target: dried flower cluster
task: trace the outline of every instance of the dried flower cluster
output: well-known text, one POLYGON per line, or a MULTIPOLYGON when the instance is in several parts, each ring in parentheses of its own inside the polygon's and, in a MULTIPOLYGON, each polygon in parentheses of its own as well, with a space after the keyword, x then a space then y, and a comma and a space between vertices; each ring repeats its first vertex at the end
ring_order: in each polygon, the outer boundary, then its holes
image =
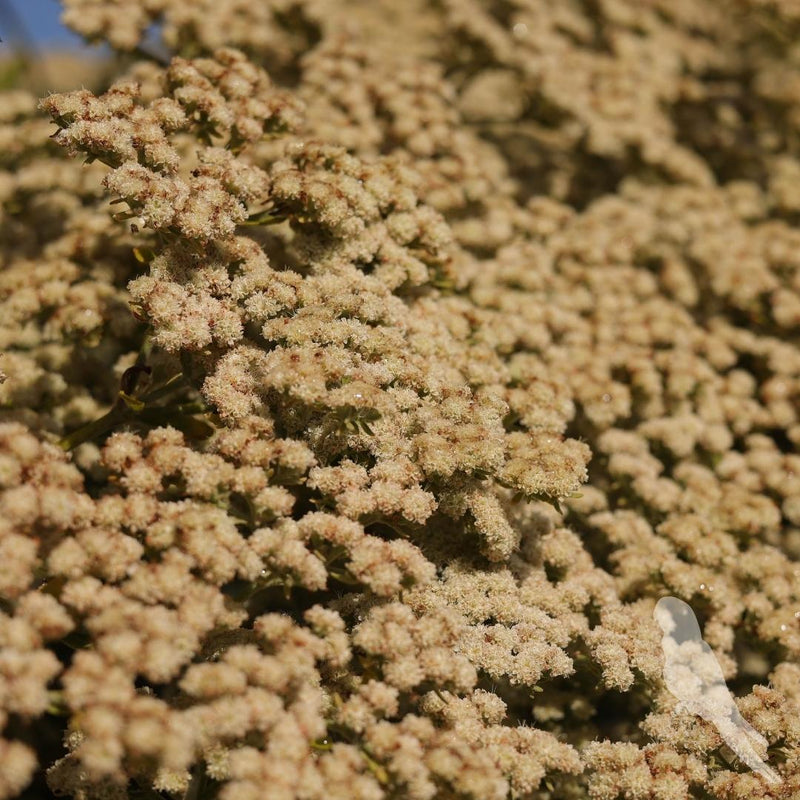
POLYGON ((0 800, 65 796, 80 800, 507 800, 789 800, 800 794, 800 143, 800 60, 791 39, 800 29, 795 0, 508 0, 499 4, 468 0, 267 0, 64 0, 66 23, 120 51, 114 82, 37 99, 21 89, 3 93, 0 115, 0 800), (769 742, 764 758, 782 781, 771 785, 737 761, 712 724, 679 708, 667 688, 655 604, 667 594, 692 605, 744 717, 769 742), (145 34, 157 25, 169 63, 149 58, 145 34))

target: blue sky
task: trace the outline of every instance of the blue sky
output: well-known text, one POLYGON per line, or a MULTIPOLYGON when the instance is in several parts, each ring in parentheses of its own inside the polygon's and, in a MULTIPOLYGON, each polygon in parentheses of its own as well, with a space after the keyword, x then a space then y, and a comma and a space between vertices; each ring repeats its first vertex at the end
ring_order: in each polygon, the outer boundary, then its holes
POLYGON ((62 5, 56 0, 0 0, 0 34, 5 42, 17 43, 20 35, 14 26, 17 20, 22 24, 28 36, 39 46, 80 47, 82 40, 62 26, 59 20, 62 5))

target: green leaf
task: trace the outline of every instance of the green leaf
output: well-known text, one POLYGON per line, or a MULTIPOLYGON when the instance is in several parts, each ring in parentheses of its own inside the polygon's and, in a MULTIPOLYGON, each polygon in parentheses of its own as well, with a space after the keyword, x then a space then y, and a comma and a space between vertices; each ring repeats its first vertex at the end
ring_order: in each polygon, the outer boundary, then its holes
POLYGON ((119 391, 118 394, 119 398, 123 401, 128 408, 135 412, 139 412, 143 410, 146 404, 141 400, 123 391, 119 391))
POLYGON ((264 210, 250 215, 241 225, 252 226, 278 224, 286 220, 285 216, 274 212, 273 210, 264 210))

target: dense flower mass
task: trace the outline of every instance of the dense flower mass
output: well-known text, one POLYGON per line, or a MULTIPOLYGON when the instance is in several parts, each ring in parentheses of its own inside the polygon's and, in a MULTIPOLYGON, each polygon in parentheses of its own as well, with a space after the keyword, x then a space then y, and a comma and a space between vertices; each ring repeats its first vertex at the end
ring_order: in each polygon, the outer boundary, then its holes
POLYGON ((24 88, 3 90, 0 115, 0 800, 65 796, 80 800, 735 800, 800 796, 800 330, 800 55, 800 15, 793 0, 506 0, 261 0, 63 0, 65 21, 89 41, 106 41, 116 53, 93 86, 41 98, 24 88), (661 633, 652 610, 668 594, 693 608, 743 717, 768 743, 761 755, 781 780, 770 784, 735 757, 713 724, 680 706, 665 684, 661 633), (146 39, 156 26, 164 64, 146 39))

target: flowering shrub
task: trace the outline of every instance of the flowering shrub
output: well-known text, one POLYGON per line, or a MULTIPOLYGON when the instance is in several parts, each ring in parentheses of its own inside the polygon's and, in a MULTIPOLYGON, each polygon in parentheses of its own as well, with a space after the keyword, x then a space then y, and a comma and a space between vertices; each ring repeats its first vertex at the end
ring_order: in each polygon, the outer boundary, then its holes
POLYGON ((800 66, 789 38, 800 22, 790 0, 603 0, 599 3, 351 0, 141 0, 64 0, 66 23, 119 51, 119 73, 110 84, 43 97, 7 90, 0 115, 0 798, 243 800, 410 800, 792 798, 800 791, 800 276, 798 217, 800 66), (781 783, 769 784, 740 763, 710 722, 678 708, 664 681, 661 636, 652 609, 667 594, 692 605, 744 719, 762 735, 781 783), (141 38, 157 22, 170 60, 149 59, 141 38))

